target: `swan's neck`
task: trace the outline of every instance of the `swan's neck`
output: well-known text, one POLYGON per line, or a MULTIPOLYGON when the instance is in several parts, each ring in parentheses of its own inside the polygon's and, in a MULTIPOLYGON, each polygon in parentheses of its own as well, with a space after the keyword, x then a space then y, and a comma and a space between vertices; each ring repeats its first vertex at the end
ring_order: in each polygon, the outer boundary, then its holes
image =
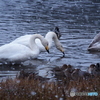
POLYGON ((56 45, 57 41, 57 37, 55 33, 53 32, 48 32, 45 37, 45 38, 48 42, 49 43, 49 47, 50 49, 53 44, 53 40, 56 45))
POLYGON ((35 44, 35 40, 36 38, 40 39, 41 42, 43 40, 41 35, 39 34, 35 34, 31 36, 30 41, 30 47, 32 50, 36 50, 35 49, 38 50, 39 50, 39 49, 36 43, 35 44), (36 48, 37 48, 38 49, 36 49, 36 48))

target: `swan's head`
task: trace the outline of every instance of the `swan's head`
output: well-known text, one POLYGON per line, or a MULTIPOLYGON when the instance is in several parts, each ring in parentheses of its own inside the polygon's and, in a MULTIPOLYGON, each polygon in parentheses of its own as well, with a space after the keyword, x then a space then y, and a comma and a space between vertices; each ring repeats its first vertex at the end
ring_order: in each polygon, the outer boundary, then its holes
POLYGON ((45 38, 42 42, 43 46, 44 46, 46 51, 49 53, 49 49, 48 45, 49 45, 47 40, 45 38))
POLYGON ((63 47, 60 42, 56 44, 56 48, 62 52, 63 54, 63 58, 65 55, 64 48, 63 47))

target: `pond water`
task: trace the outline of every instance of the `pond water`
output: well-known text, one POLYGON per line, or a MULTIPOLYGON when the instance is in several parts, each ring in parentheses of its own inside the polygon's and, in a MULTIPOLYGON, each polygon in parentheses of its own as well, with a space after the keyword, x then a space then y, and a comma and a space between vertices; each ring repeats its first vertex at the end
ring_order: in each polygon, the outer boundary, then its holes
POLYGON ((89 65, 93 63, 95 64, 96 63, 100 62, 100 53, 98 52, 94 52, 92 53, 87 51, 88 46, 89 44, 96 34, 100 32, 100 1, 98 0, 0 0, 0 45, 3 45, 12 41, 18 37, 19 37, 26 34, 31 34, 38 33, 44 35, 50 30, 54 28, 56 26, 58 26, 62 35, 61 39, 60 40, 63 45, 65 49, 65 53, 66 53, 65 57, 62 57, 62 53, 59 51, 54 47, 50 50, 50 54, 49 54, 45 52, 40 54, 38 58, 34 60, 27 61, 22 65, 4 65, 0 64, 0 79, 4 78, 8 76, 15 76, 17 72, 23 69, 27 70, 28 71, 35 71, 40 74, 38 75, 45 76, 48 71, 56 66, 61 66, 64 64, 70 64, 77 68, 77 67, 83 69, 81 70, 86 70, 89 65))

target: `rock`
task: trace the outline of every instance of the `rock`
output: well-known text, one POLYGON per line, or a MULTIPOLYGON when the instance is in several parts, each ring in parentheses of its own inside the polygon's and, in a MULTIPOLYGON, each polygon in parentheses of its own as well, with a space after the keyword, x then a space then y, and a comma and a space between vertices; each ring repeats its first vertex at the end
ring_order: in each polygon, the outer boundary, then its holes
POLYGON ((91 77, 91 76, 88 72, 80 70, 81 69, 75 69, 72 73, 71 75, 72 79, 76 80, 80 78, 86 79, 91 77))
POLYGON ((100 75, 100 64, 98 62, 96 65, 92 64, 90 66, 88 69, 88 71, 91 75, 96 76, 100 75))

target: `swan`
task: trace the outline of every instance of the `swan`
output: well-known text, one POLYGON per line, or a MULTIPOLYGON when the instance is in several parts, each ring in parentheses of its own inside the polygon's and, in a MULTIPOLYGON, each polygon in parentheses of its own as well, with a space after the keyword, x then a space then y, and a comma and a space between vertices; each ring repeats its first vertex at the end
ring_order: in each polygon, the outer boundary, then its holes
MULTIPOLYGON (((45 35, 45 39, 49 42, 48 43, 49 50, 53 45, 53 41, 54 41, 56 48, 62 52, 64 57, 64 55, 65 55, 63 46, 62 45, 59 41, 58 38, 60 38, 60 35, 58 34, 59 37, 57 37, 56 33, 52 31, 50 31, 45 35)), ((32 34, 28 35, 25 35, 18 38, 11 42, 13 43, 17 43, 22 44, 28 46, 29 44, 29 42, 28 42, 30 38, 32 35, 32 34)), ((46 51, 44 47, 41 43, 42 42, 38 39, 35 39, 35 41, 41 52, 42 52, 46 51)))
POLYGON ((100 51, 100 33, 98 33, 94 38, 90 44, 88 48, 89 51, 100 51))
POLYGON ((49 52, 48 43, 46 39, 42 36, 39 34, 33 34, 35 35, 31 35, 30 39, 26 42, 28 42, 28 45, 18 44, 20 43, 14 43, 12 42, 8 44, 6 44, 0 47, 0 58, 2 61, 7 60, 5 61, 15 62, 24 61, 28 59, 32 59, 31 58, 33 59, 37 57, 39 55, 40 51, 39 47, 36 45, 35 40, 37 38, 39 38, 42 44, 47 51, 48 52, 49 52))

